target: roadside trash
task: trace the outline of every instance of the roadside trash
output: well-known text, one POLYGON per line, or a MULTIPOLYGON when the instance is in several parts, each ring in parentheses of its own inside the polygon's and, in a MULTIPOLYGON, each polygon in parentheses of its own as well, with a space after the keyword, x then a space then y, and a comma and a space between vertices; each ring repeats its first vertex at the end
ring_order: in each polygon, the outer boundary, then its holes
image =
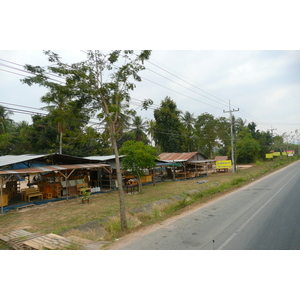
POLYGON ((209 181, 207 180, 204 180, 196 182, 199 184, 203 184, 209 181))

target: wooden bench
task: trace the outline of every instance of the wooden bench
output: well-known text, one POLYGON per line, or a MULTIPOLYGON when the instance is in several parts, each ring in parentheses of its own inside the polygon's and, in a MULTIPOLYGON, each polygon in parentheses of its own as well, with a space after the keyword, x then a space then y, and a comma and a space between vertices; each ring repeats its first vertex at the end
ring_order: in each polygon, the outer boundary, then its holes
POLYGON ((40 198, 38 199, 43 199, 43 194, 44 193, 40 192, 39 188, 27 188, 22 191, 23 197, 23 201, 27 201, 30 202, 31 198, 36 197, 40 198))
POLYGON ((88 192, 91 192, 91 188, 89 187, 87 183, 80 183, 82 184, 77 184, 77 193, 78 195, 82 195, 82 191, 84 190, 88 192))

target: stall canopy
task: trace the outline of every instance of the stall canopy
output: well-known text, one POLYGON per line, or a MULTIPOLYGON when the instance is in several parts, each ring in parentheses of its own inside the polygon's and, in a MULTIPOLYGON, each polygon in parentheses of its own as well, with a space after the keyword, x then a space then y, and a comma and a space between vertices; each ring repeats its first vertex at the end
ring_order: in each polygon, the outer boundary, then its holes
POLYGON ((52 165, 41 167, 36 167, 19 169, 3 170, 0 171, 0 175, 6 175, 29 174, 33 174, 51 172, 55 172, 67 170, 86 169, 98 168, 102 168, 109 167, 109 165, 105 164, 94 163, 92 164, 84 164, 64 165, 52 165))
POLYGON ((13 155, 0 156, 0 168, 10 169, 14 169, 29 168, 44 165, 59 165, 76 164, 96 162, 95 160, 87 159, 80 157, 62 154, 53 153, 51 154, 41 154, 39 155, 35 154, 13 155))

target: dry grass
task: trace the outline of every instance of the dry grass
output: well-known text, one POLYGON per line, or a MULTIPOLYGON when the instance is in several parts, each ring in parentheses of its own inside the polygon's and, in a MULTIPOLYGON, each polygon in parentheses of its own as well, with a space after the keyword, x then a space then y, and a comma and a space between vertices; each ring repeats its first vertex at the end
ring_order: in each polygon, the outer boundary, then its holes
MULTIPOLYGON (((0 216, 0 233, 8 232, 19 229, 26 229, 31 232, 52 233, 59 233, 65 230, 93 221, 98 220, 119 214, 119 206, 118 191, 108 193, 104 193, 91 196, 89 204, 82 204, 80 199, 78 198, 55 202, 26 209, 14 212, 10 212, 0 216)), ((260 165, 242 169, 237 174, 229 173, 210 174, 208 177, 184 181, 168 182, 162 182, 155 185, 149 185, 143 186, 143 194, 125 195, 126 210, 129 210, 158 200, 170 198, 176 195, 184 195, 188 190, 199 189, 204 190, 209 187, 218 186, 225 182, 229 182, 234 178, 245 176, 249 179, 264 174, 269 170, 273 170, 271 162, 260 165), (196 182, 204 179, 209 181, 205 184, 199 184, 196 182)), ((147 220, 146 213, 141 217, 140 221, 147 220)), ((161 214, 160 209, 156 210, 157 215, 161 214)))
POLYGON ((93 229, 88 229, 84 231, 76 229, 71 229, 66 233, 62 235, 66 237, 71 237, 73 236, 92 241, 96 241, 100 238, 98 238, 98 233, 93 229))

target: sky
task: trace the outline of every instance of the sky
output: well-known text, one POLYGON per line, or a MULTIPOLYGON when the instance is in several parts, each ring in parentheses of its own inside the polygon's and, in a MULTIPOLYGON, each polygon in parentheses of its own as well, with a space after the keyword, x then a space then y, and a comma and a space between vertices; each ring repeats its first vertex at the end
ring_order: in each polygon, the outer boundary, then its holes
MULTIPOLYGON (((236 118, 240 117, 248 123, 255 122, 258 130, 265 131, 273 129, 274 135, 282 135, 285 131, 293 137, 296 129, 300 130, 300 50, 152 50, 149 61, 145 62, 146 70, 141 72, 142 82, 137 82, 135 90, 131 94, 131 107, 135 109, 139 115, 146 119, 154 119, 153 110, 159 107, 163 99, 167 96, 174 100, 179 110, 192 112, 195 117, 207 112, 217 117, 229 117, 229 102, 236 118), (140 102, 146 99, 153 99, 154 105, 146 111, 141 109, 140 102)), ((31 87, 20 82, 27 74, 23 72, 23 65, 28 64, 46 66, 50 64, 42 50, 0 50, 0 88, 1 98, 0 105, 10 108, 45 113, 39 109, 45 106, 39 99, 48 91, 36 85, 31 87)), ((81 61, 86 58, 85 50, 52 50, 60 55, 63 62, 72 63, 81 61)), ((18 122, 23 120, 31 122, 31 115, 15 112, 11 118, 18 122)))

